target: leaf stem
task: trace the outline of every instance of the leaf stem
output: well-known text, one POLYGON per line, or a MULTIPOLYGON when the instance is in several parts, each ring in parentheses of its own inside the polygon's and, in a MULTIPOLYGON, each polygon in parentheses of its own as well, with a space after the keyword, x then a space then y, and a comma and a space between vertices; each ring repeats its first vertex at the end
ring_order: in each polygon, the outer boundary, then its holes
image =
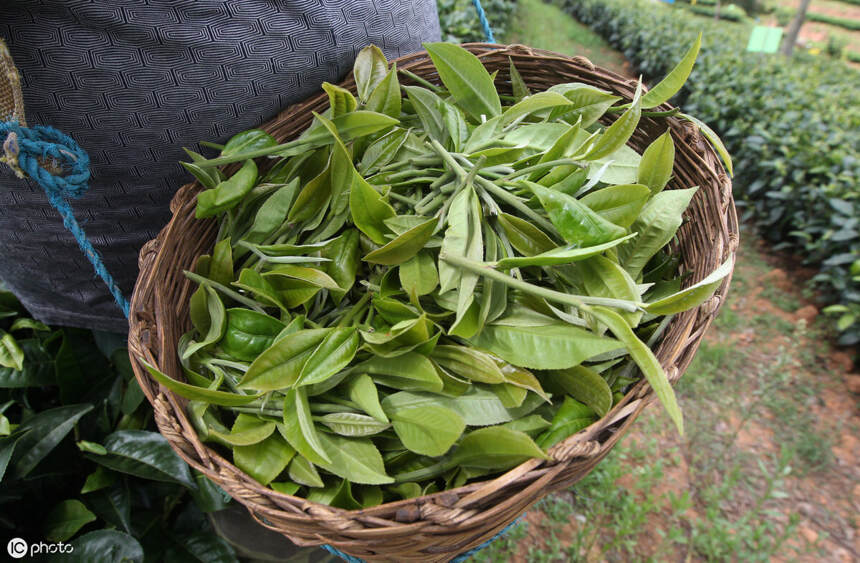
POLYGON ((479 185, 533 221, 542 228, 550 233, 556 233, 555 226, 549 221, 530 208, 519 198, 493 182, 479 176, 476 180, 479 185))
POLYGON ((187 270, 184 273, 186 277, 195 282, 202 285, 207 285, 240 303, 245 305, 258 312, 266 314, 264 310, 257 302, 242 295, 236 291, 224 285, 187 270))
POLYGON ((462 182, 468 177, 468 173, 440 143, 434 139, 430 139, 429 142, 434 151, 442 158, 444 162, 457 176, 462 182))
POLYGON ((392 190, 390 190, 387 195, 391 198, 395 200, 400 202, 405 203, 413 207, 418 203, 412 198, 398 193, 397 193, 392 190))
POLYGON ((609 298, 573 295, 542 287, 514 278, 496 270, 486 263, 475 261, 462 256, 444 253, 439 254, 440 260, 490 279, 507 285, 514 288, 548 300, 573 306, 585 312, 592 312, 591 306, 606 306, 630 312, 635 312, 639 310, 640 304, 631 301, 609 298))
POLYGON ((437 94, 441 94, 446 93, 446 90, 409 71, 405 69, 398 69, 398 72, 409 78, 415 82, 429 89, 437 94))
POLYGON ((371 298, 372 294, 369 292, 365 292, 362 296, 338 322, 336 326, 346 326, 357 316, 364 311, 364 307, 371 298))
POLYGON ((290 149, 304 145, 313 144, 318 141, 313 139, 309 140, 305 139, 297 139, 286 143, 241 153, 195 162, 200 168, 205 168, 223 165, 278 153, 290 149))
POLYGON ((222 407, 235 412, 272 416, 275 417, 279 420, 283 420, 283 410, 256 407, 240 406, 235 407, 222 407))
POLYGON ((587 165, 585 162, 568 158, 544 162, 515 171, 499 179, 504 180, 508 180, 535 172, 553 168, 557 166, 570 165, 574 165, 584 169, 587 165))
POLYGON ((399 474, 394 476, 395 482, 420 482, 437 476, 457 466, 457 460, 453 459, 444 459, 430 466, 409 472, 399 474))
POLYGON ((202 146, 215 149, 219 151, 223 149, 225 145, 215 143, 207 141, 201 141, 198 143, 202 146))
MULTIPOLYGON (((664 111, 643 111, 641 114, 642 117, 669 117, 677 115, 680 113, 680 108, 673 108, 672 110, 664 111)), ((608 109, 607 112, 618 113, 622 112, 629 108, 631 104, 626 104, 619 106, 615 106, 608 109)))

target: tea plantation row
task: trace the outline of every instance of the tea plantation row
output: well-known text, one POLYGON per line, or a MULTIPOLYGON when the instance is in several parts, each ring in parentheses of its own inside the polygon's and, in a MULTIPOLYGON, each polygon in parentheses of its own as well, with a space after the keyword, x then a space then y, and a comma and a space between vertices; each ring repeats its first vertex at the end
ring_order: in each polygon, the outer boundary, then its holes
POLYGON ((821 269, 813 279, 835 320, 841 345, 852 346, 860 342, 860 94, 856 88, 860 74, 842 63, 800 54, 792 58, 743 52, 748 32, 729 24, 719 25, 644 0, 563 0, 564 8, 619 49, 648 80, 662 77, 673 67, 704 27, 703 47, 691 78, 673 102, 717 129, 734 158, 734 194, 744 218, 753 218, 764 236, 778 247, 801 255, 805 263, 821 269))

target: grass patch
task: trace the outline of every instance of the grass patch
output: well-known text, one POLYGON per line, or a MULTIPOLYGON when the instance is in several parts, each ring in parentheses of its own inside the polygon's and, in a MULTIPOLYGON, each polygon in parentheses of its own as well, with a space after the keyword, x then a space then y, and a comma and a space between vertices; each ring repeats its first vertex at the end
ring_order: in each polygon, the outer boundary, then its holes
POLYGON ((607 42, 587 27, 578 22, 554 3, 545 3, 540 0, 520 0, 510 25, 510 30, 504 40, 509 43, 519 43, 538 48, 555 51, 571 56, 585 56, 595 64, 622 74, 629 74, 624 56, 610 47, 607 42))
POLYGON ((494 541, 487 547, 468 559, 469 563, 490 563, 510 560, 517 549, 517 545, 529 535, 529 524, 521 520, 518 524, 513 527, 504 535, 494 541))
POLYGON ((795 333, 797 326, 794 322, 775 316, 767 314, 754 315, 751 320, 753 324, 759 331, 759 338, 767 342, 777 335, 790 336, 795 333))
POLYGON ((790 514, 786 525, 780 526, 769 510, 771 502, 786 495, 783 491, 785 477, 790 474, 789 456, 781 456, 773 470, 768 469, 764 463, 759 463, 759 473, 748 476, 747 469, 737 460, 732 460, 720 467, 721 475, 712 480, 703 474, 705 486, 699 486, 697 492, 700 517, 692 521, 689 534, 689 545, 698 556, 707 561, 769 561, 784 545, 786 540, 793 535, 800 520, 798 513, 790 514), (726 508, 740 503, 744 505, 743 510, 731 512, 726 508), (747 489, 741 499, 739 495, 743 488, 747 489))
POLYGON ((745 356, 735 345, 703 341, 693 361, 676 386, 677 393, 687 401, 719 401, 723 398, 731 399, 731 395, 726 394, 725 389, 737 378, 741 367, 745 362, 745 356))
POLYGON ((728 307, 723 307, 714 321, 714 326, 717 330, 726 331, 732 331, 741 327, 745 320, 734 310, 728 307))
POLYGON ((782 310, 791 313, 797 311, 801 306, 800 299, 795 295, 784 291, 772 284, 764 284, 761 296, 769 300, 782 310))

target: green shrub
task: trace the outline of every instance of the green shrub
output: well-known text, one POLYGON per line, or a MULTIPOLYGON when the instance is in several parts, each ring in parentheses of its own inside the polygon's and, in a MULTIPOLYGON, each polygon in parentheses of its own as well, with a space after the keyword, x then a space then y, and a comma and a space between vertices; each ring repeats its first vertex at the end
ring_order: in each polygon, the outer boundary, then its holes
POLYGON ((860 21, 849 18, 845 18, 810 12, 806 14, 806 20, 817 22, 824 23, 844 28, 850 30, 855 30, 860 31, 860 21))
POLYGON ((844 52, 844 56, 845 56, 847 60, 852 61, 850 62, 860 63, 860 53, 852 51, 846 50, 844 52))
POLYGON ((835 36, 829 33, 825 51, 830 57, 839 59, 843 57, 845 53, 845 49, 848 44, 848 39, 840 36, 835 36))
MULTIPOLYGON (((723 9, 733 4, 734 5, 742 9, 745 14, 756 14, 771 11, 772 7, 764 4, 761 0, 737 0, 730 2, 723 0, 720 3, 723 9)), ((695 4, 690 0, 682 0, 677 3, 683 3, 700 7, 705 6, 715 7, 718 3, 717 0, 698 0, 695 4)))
POLYGON ((813 279, 825 302, 840 305, 829 309, 837 322, 841 345, 852 346, 860 342, 860 145, 860 95, 856 88, 860 74, 838 61, 800 54, 791 59, 744 52, 748 30, 729 24, 719 25, 643 0, 566 0, 565 6, 577 19, 593 28, 627 56, 645 77, 663 77, 684 53, 698 32, 704 28, 703 48, 693 73, 675 102, 716 129, 735 158, 734 191, 743 219, 754 219, 764 236, 779 248, 798 253, 805 263, 821 269, 813 279))
MULTIPOLYGON (((743 8, 734 4, 721 6, 720 11, 720 19, 737 22, 747 19, 747 15, 743 8)), ((716 13, 716 6, 706 5, 695 5, 685 6, 689 11, 697 15, 710 17, 713 18, 716 13)))
POLYGON ((860 6, 860 0, 836 0, 839 2, 860 6))
POLYGON ((124 338, 73 328, 51 328, 30 318, 14 296, 0 287, 0 512, 0 531, 5 538, 17 536, 31 541, 70 542, 78 560, 126 561, 176 561, 213 561, 235 563, 239 561, 232 547, 216 534, 205 513, 224 508, 229 498, 222 490, 185 464, 156 430, 150 406, 132 373, 124 338))
POLYGON ((794 18, 796 14, 796 10, 792 8, 786 7, 781 5, 775 8, 774 13, 777 20, 777 24, 781 27, 787 26, 794 18))
MULTIPOLYGON (((437 0, 437 5, 442 32, 442 40, 458 43, 463 42, 478 42, 487 41, 481 25, 472 0, 437 0)), ((516 0, 483 0, 482 4, 497 40, 506 31, 506 27, 516 5, 516 0)))
MULTIPOLYGON (((720 19, 731 21, 742 21, 746 19, 747 15, 743 8, 734 4, 730 4, 727 6, 722 6, 720 9, 720 19)), ((698 16, 706 16, 710 18, 713 18, 717 11, 716 6, 701 6, 697 5, 691 5, 686 7, 687 9, 698 16)))

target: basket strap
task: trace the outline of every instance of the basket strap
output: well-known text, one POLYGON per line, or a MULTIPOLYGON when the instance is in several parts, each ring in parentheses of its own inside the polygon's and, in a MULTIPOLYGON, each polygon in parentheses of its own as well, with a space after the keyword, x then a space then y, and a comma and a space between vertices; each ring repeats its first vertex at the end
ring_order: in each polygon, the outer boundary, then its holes
POLYGON ((475 8, 486 38, 489 43, 496 43, 495 38, 491 26, 484 10, 481 3, 481 0, 472 0, 475 8))
POLYGON ((78 198, 88 191, 90 175, 88 154, 70 137, 51 127, 43 126, 26 127, 19 74, 4 42, 0 38, 0 137, 3 149, 0 161, 6 164, 20 177, 28 176, 42 187, 49 201, 62 217, 64 226, 73 235, 81 250, 91 263, 96 273, 105 283, 126 317, 129 313, 129 303, 76 219, 67 198, 78 198))
MULTIPOLYGON (((486 548, 493 542, 509 532, 513 528, 521 523, 523 516, 523 514, 509 524, 495 535, 483 543, 457 556, 450 563, 463 563, 478 552, 486 548)), ((334 555, 349 563, 366 563, 361 559, 347 554, 329 545, 321 545, 325 550, 334 555)))

